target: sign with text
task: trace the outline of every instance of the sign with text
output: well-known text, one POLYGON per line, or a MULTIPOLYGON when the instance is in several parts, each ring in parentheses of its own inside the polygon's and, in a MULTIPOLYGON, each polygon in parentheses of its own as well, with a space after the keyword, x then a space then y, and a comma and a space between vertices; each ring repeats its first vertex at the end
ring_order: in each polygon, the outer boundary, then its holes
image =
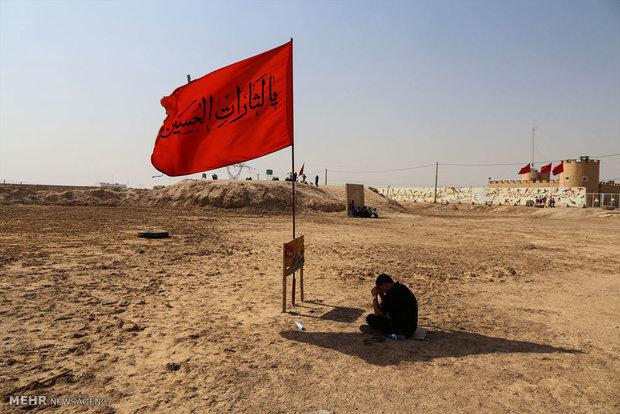
POLYGON ((286 276, 294 273, 304 266, 304 236, 301 236, 289 242, 284 244, 283 259, 283 266, 284 276, 286 276))

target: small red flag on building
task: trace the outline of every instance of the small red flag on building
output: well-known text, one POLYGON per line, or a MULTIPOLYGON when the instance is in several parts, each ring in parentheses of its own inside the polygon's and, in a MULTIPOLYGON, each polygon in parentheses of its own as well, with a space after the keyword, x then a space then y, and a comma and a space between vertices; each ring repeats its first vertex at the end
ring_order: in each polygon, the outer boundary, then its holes
POLYGON ((546 173, 551 172, 552 164, 552 163, 549 164, 542 167, 540 172, 542 173, 546 173))
POLYGON ((303 175, 305 163, 304 164, 303 163, 299 173, 300 176, 303 175))
POLYGON ((526 166, 522 168, 519 172, 519 174, 525 174, 530 172, 531 171, 530 166, 530 164, 527 164, 526 166))
POLYGON ((283 45, 258 55, 222 68, 178 88, 169 96, 163 98, 160 103, 165 107, 167 115, 158 133, 151 159, 153 167, 170 176, 184 175, 213 169, 257 158, 289 146, 293 144, 292 40, 283 45))
POLYGON ((563 172, 563 163, 561 162, 560 164, 553 168, 552 173, 553 171, 553 175, 557 175, 563 172))

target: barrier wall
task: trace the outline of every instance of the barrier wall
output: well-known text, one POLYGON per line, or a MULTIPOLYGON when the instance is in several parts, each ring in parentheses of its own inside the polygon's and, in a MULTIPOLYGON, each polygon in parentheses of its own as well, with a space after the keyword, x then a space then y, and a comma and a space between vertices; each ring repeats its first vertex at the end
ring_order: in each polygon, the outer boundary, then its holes
MULTIPOLYGON (((574 187, 570 188, 560 187, 532 188, 492 188, 472 187, 468 188, 456 187, 437 188, 437 202, 477 204, 526 205, 528 201, 535 202, 537 197, 546 196, 548 200, 552 195, 555 200, 555 206, 586 207, 586 189, 582 187, 574 187)), ((397 201, 424 202, 434 202, 434 188, 379 188, 377 192, 397 201)))

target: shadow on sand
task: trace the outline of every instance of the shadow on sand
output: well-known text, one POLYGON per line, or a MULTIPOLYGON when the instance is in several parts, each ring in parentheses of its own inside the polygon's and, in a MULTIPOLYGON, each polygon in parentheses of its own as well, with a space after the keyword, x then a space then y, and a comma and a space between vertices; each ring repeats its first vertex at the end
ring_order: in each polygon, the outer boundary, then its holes
POLYGON ((429 331, 425 341, 418 341, 411 339, 404 341, 394 341, 381 336, 375 336, 354 332, 347 333, 325 332, 315 332, 288 330, 280 333, 283 338, 341 352, 345 354, 355 356, 365 360, 369 363, 382 366, 397 364, 402 361, 429 361, 435 358, 450 357, 461 357, 471 355, 499 353, 581 353, 581 351, 522 341, 511 340, 462 331, 429 331))
POLYGON ((352 323, 358 320, 360 316, 364 313, 363 309, 339 306, 334 306, 316 302, 306 301, 306 305, 302 304, 295 305, 297 310, 306 309, 312 309, 316 311, 321 308, 310 308, 307 304, 319 305, 321 307, 331 307, 332 309, 319 316, 308 314, 308 312, 302 313, 294 311, 289 311, 290 314, 303 316, 306 317, 320 319, 346 323, 352 323))
POLYGON ((337 322, 352 323, 358 320, 359 317, 364 313, 363 309, 352 308, 346 307, 334 307, 333 309, 320 316, 320 319, 335 321, 337 322))

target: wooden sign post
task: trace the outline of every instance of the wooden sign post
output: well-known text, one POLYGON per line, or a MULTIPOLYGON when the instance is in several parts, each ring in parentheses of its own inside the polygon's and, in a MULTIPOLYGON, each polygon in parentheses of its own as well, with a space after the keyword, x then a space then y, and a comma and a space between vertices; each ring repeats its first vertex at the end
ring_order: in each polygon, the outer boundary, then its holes
POLYGON ((300 291, 301 301, 303 302, 304 298, 303 279, 304 253, 304 237, 303 235, 283 245, 283 292, 282 313, 286 312, 286 276, 293 274, 292 285, 292 305, 295 306, 295 290, 296 284, 295 273, 298 269, 300 272, 300 291))

